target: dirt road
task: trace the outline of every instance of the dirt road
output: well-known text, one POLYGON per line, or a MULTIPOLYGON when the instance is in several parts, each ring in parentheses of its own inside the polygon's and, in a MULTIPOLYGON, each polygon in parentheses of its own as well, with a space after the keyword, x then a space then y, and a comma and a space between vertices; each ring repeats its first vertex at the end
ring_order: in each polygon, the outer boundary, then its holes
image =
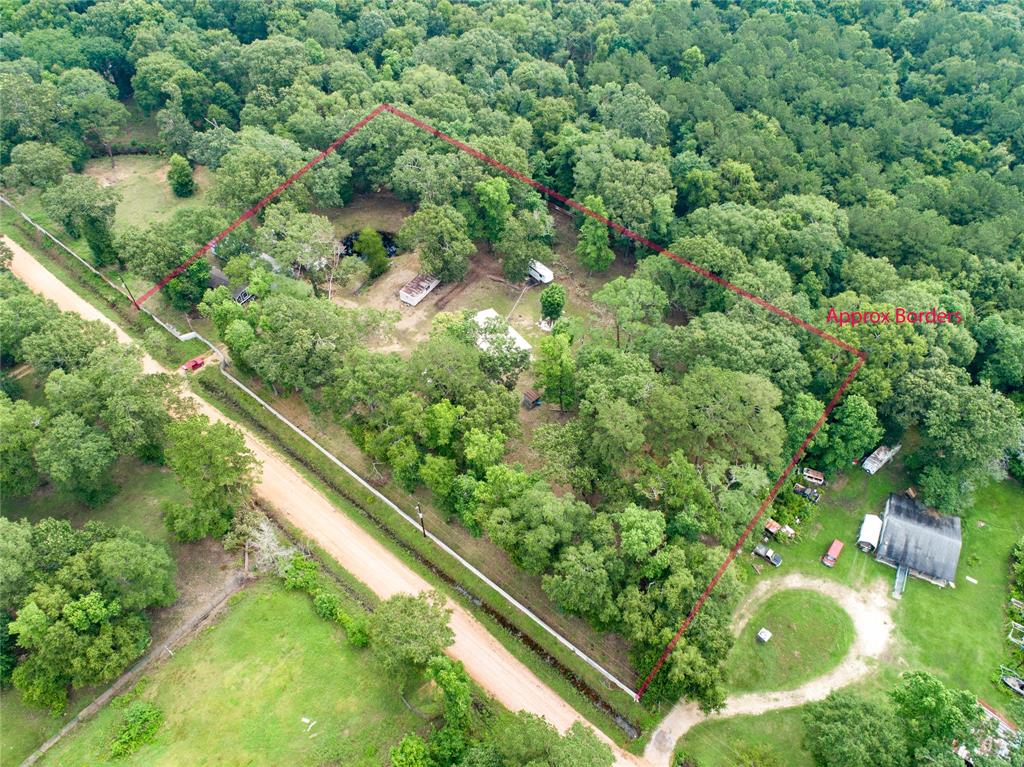
MULTIPOLYGON (((891 641, 893 627, 886 585, 882 583, 867 591, 857 591, 830 581, 796 573, 776 579, 763 580, 755 586, 738 612, 733 630, 738 635, 759 604, 769 596, 784 589, 810 589, 833 598, 848 612, 854 624, 855 636, 853 646, 842 661, 831 671, 795 689, 787 691, 750 693, 728 699, 725 708, 713 717, 720 718, 746 714, 760 714, 771 710, 791 707, 825 698, 830 692, 858 681, 870 671, 872 666, 886 651, 891 641)), ((644 752, 645 759, 653 765, 670 765, 673 751, 679 739, 691 728, 708 718, 693 703, 681 703, 676 705, 658 727, 644 752)))
MULTIPOLYGON (((247 444, 262 464, 262 473, 256 490, 258 495, 314 540, 346 569, 384 599, 398 593, 418 593, 432 587, 347 516, 339 511, 283 459, 243 428, 238 427, 244 434, 247 444)), ((543 716, 562 732, 578 721, 585 721, 579 714, 510 653, 462 607, 450 602, 455 641, 448 653, 463 662, 469 674, 500 703, 510 710, 526 710, 543 716)), ((66 286, 15 242, 5 237, 14 254, 11 270, 34 291, 52 300, 64 311, 74 311, 89 319, 100 320, 114 329, 121 341, 129 344, 132 339, 104 315, 66 286)), ((640 765, 644 761, 613 746, 618 765, 640 765)), ((215 420, 228 421, 217 410, 200 398, 195 397, 199 410, 215 420)), ((148 372, 166 372, 159 363, 145 354, 143 368, 148 372)))

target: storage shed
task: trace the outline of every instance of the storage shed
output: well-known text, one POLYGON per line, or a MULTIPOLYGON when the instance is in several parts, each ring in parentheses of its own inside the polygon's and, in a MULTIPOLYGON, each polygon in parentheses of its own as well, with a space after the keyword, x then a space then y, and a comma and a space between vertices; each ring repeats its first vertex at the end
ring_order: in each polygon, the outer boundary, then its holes
POLYGON ((961 521, 959 517, 946 516, 925 507, 916 500, 901 494, 892 493, 887 498, 876 555, 877 560, 894 567, 907 569, 909 574, 942 586, 954 584, 962 542, 961 521))

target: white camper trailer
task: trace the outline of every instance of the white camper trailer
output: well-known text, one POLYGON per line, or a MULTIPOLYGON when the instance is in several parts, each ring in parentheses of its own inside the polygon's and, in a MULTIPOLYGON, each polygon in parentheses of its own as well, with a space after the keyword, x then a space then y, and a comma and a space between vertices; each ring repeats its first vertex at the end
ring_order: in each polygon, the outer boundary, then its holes
POLYGON ((864 518, 858 537, 857 543, 857 547, 864 552, 869 553, 875 551, 879 542, 882 526, 882 521, 880 517, 872 514, 867 514, 864 518))
POLYGON ((547 284, 552 282, 554 278, 553 272, 545 265, 538 261, 534 260, 529 263, 528 275, 536 282, 542 284, 547 284))

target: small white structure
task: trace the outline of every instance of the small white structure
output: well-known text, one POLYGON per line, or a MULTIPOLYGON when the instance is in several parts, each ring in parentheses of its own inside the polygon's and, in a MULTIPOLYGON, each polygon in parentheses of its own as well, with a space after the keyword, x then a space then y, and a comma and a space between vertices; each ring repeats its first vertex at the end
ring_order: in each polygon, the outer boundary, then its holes
POLYGON ((893 447, 884 446, 880 446, 867 458, 863 462, 862 467, 869 475, 873 475, 891 461, 901 448, 901 443, 893 447))
POLYGON ((529 263, 528 273, 529 277, 541 284, 546 284, 551 283, 554 279, 554 275, 550 268, 538 261, 534 260, 529 263))
POLYGON ((440 283, 439 279, 431 275, 420 273, 400 289, 398 294, 401 301, 411 306, 416 306, 440 283))
POLYGON ((767 643, 772 637, 772 632, 763 626, 756 634, 757 640, 761 643, 767 643))
POLYGON ((864 517, 857 541, 857 547, 862 551, 869 553, 873 552, 877 548, 880 538, 882 527, 882 520, 878 515, 868 514, 864 517))
MULTIPOLYGON (((478 312, 474 317, 475 322, 482 328, 486 327, 487 323, 493 320, 497 320, 504 322, 493 308, 489 308, 478 312)), ((506 332, 518 348, 525 351, 530 352, 532 347, 516 330, 506 323, 507 327, 506 332)), ((477 346, 483 351, 487 351, 489 347, 487 340, 480 337, 477 341, 477 346)))

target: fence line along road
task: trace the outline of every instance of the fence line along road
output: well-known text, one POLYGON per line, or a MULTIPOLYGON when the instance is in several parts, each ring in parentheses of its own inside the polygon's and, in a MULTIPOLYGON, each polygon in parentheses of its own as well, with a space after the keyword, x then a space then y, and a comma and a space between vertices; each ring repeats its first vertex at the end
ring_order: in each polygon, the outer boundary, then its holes
MULTIPOLYGON (((298 435, 375 497, 399 515, 408 524, 420 532, 421 528, 418 520, 406 512, 380 492, 355 471, 320 444, 228 371, 228 358, 222 350, 195 331, 183 333, 144 306, 136 304, 137 308, 146 314, 180 341, 196 339, 205 344, 218 357, 220 372, 233 384, 298 435)), ((527 617, 604 678, 635 700, 639 700, 638 693, 563 636, 532 611, 434 534, 426 530, 427 538, 505 600, 509 604, 527 617)), ((47 230, 18 208, 4 196, 0 194, 0 203, 8 206, 44 236, 50 239, 108 285, 129 300, 135 303, 125 288, 116 284, 47 230)))

